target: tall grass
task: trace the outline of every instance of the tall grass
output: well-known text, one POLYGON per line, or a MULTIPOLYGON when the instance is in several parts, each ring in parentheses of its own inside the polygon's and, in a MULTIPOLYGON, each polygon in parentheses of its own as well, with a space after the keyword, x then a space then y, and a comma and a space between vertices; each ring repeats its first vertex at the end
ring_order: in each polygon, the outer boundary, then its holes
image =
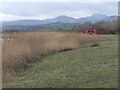
POLYGON ((16 76, 16 72, 20 70, 22 68, 26 68, 28 64, 34 60, 35 60, 34 58, 40 57, 52 54, 60 51, 64 51, 69 50, 76 49, 80 48, 80 45, 84 43, 87 43, 97 41, 99 40, 99 38, 91 37, 93 36, 78 33, 74 32, 67 32, 49 31, 42 31, 38 32, 23 32, 7 34, 3 34, 2 38, 15 38, 15 40, 8 41, 4 41, 2 47, 2 64, 3 74, 2 83, 4 84, 15 80, 17 75, 16 76))

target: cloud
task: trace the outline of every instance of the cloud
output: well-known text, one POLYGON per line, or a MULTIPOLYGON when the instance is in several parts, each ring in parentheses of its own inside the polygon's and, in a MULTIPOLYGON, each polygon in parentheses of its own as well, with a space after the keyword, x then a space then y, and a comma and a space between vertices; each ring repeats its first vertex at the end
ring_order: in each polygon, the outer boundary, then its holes
POLYGON ((19 16, 15 15, 5 14, 0 13, 0 21, 7 21, 20 20, 28 19, 41 20, 46 19, 46 17, 49 18, 53 18, 49 16, 38 15, 40 16, 19 16))
POLYGON ((115 2, 88 2, 90 3, 82 2, 68 2, 70 3, 62 2, 50 2, 44 3, 46 2, 38 2, 40 3, 36 2, 4 2, 2 5, 2 11, 0 11, 0 16, 3 17, 3 20, 10 20, 27 19, 44 19, 49 18, 56 17, 60 15, 65 15, 73 17, 78 18, 89 16, 92 14, 97 13, 99 13, 109 15, 117 15, 118 10, 118 6, 116 5, 119 5, 115 2))
POLYGON ((119 0, 1 0, 4 2, 119 2, 119 0))
POLYGON ((2 14, 1 12, 0 17, 0 21, 8 21, 13 20, 22 19, 24 17, 20 16, 13 15, 7 14, 2 14))

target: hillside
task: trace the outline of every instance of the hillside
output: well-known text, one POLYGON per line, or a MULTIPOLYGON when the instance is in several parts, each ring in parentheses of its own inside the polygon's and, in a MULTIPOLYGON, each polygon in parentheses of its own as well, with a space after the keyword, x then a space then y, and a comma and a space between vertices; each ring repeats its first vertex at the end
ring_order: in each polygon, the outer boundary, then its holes
POLYGON ((21 26, 23 25, 11 26, 4 26, 2 27, 2 31, 5 32, 16 31, 14 30, 19 31, 31 31, 44 30, 68 30, 74 28, 78 28, 82 25, 78 24, 72 23, 52 23, 50 24, 39 25, 35 25, 23 26, 25 25, 21 26))
POLYGON ((63 15, 56 17, 46 19, 42 20, 32 20, 26 19, 28 20, 23 20, 9 21, 3 21, 2 24, 4 26, 21 26, 19 25, 24 26, 37 25, 41 25, 55 23, 59 22, 64 23, 72 23, 85 24, 83 23, 88 22, 95 23, 103 21, 110 22, 114 20, 117 20, 117 16, 109 16, 102 14, 93 14, 93 15, 82 18, 76 18, 78 19, 75 18, 63 15))
MULTIPOLYGON (((81 32, 80 28, 81 28, 83 24, 84 27, 84 24, 89 23, 87 22, 91 23, 92 26, 96 26, 93 28, 91 29, 96 29, 95 27, 97 26, 94 25, 98 24, 98 26, 100 26, 99 24, 102 22, 110 24, 108 23, 114 23, 115 20, 116 22, 118 18, 116 17, 118 16, 109 16, 102 14, 94 14, 92 15, 87 17, 75 19, 75 18, 63 15, 57 17, 45 19, 46 20, 22 20, 10 21, 6 21, 0 22, 1 25, 2 23, 2 30, 0 31, 4 32, 23 31, 21 32, 28 31, 44 30, 66 30, 77 29, 79 28, 78 32, 80 30, 81 32)), ((106 28, 107 27, 106 31, 107 30, 109 30, 107 24, 103 24, 105 25, 102 27, 106 28)), ((103 30, 102 29, 102 28, 99 27, 99 29, 103 30)), ((85 26, 87 27, 90 25, 85 26)), ((90 29, 89 27, 88 29, 90 29)))
MULTIPOLYGON (((103 35, 101 36, 109 39, 106 39, 106 41, 98 42, 96 43, 99 43, 97 47, 96 45, 95 47, 90 44, 86 44, 80 47, 82 48, 75 50, 65 52, 55 53, 57 54, 47 56, 39 59, 40 58, 36 58, 37 62, 32 63, 28 66, 30 66, 27 70, 23 70, 20 72, 19 73, 20 78, 14 82, 7 85, 6 88, 43 88, 47 87, 56 88, 117 88, 118 86, 118 50, 118 39, 117 35, 103 35)), ((98 36, 98 37, 102 37, 100 36, 98 36)))

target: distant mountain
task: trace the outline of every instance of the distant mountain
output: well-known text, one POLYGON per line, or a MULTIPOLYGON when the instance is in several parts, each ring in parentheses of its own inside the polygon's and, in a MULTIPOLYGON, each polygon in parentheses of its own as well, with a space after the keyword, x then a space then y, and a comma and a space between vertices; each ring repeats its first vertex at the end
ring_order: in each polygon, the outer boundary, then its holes
POLYGON ((64 23, 73 23, 77 20, 76 19, 68 16, 62 15, 61 16, 57 16, 59 17, 48 19, 42 21, 45 21, 51 23, 59 22, 64 23))
POLYGON ((119 18, 116 16, 109 16, 109 17, 104 20, 110 22, 112 22, 110 21, 116 20, 119 18))
POLYGON ((62 15, 63 16, 59 16, 54 18, 42 20, 23 20, 9 21, 5 21, 3 22, 3 26, 10 26, 23 25, 23 26, 36 25, 47 24, 59 22, 64 23, 74 23, 76 19, 74 18, 62 15))
POLYGON ((94 23, 98 22, 103 21, 107 18, 108 18, 108 16, 103 14, 93 14, 93 15, 88 17, 76 19, 78 20, 75 22, 79 23, 84 24, 82 23, 89 22, 94 23))
POLYGON ((34 25, 39 25, 43 23, 39 20, 17 20, 15 21, 6 21, 2 23, 4 27, 5 26, 10 26, 21 25, 25 26, 34 25))
POLYGON ((12 26, 21 25, 25 26, 34 25, 40 25, 54 23, 60 22, 61 23, 73 23, 84 24, 86 22, 96 23, 101 21, 105 21, 109 22, 113 20, 117 20, 117 16, 109 16, 102 14, 94 14, 88 17, 82 18, 80 18, 76 19, 68 16, 63 15, 53 18, 42 20, 23 20, 9 21, 5 21, 3 22, 3 26, 12 26))

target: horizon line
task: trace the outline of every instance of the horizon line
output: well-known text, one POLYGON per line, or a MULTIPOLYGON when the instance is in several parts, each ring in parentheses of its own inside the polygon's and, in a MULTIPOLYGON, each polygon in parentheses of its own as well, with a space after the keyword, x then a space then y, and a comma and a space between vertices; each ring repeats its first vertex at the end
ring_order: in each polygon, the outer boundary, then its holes
POLYGON ((84 17, 77 17, 66 15, 62 14, 64 15, 58 15, 54 17, 47 17, 44 19, 40 19, 30 18, 26 18, 13 20, 2 20, 3 18, 0 17, 1 20, 0 20, 1 21, 5 21, 3 22, 9 21, 7 22, 12 21, 25 20, 45 20, 55 18, 62 16, 70 17, 76 19, 84 18, 89 17, 96 14, 100 15, 98 14, 102 15, 111 16, 119 16, 114 14, 115 15, 111 15, 102 14, 98 13, 95 13, 84 17))

